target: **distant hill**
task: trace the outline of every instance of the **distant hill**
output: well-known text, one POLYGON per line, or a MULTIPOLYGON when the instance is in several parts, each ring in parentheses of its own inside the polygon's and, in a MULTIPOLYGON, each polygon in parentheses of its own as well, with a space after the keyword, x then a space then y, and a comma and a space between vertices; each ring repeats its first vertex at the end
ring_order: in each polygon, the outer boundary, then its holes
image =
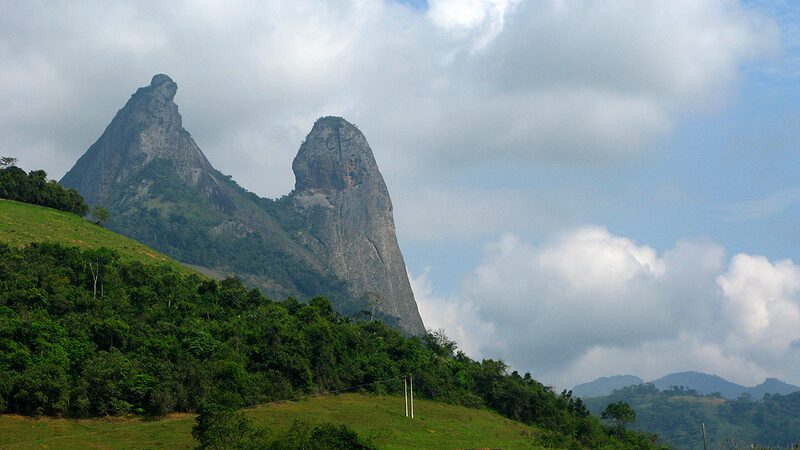
MULTIPOLYGON (((661 391, 670 389, 674 386, 696 391, 700 395, 718 393, 723 397, 733 400, 746 393, 755 399, 760 399, 766 394, 775 394, 786 395, 800 391, 800 387, 786 383, 775 378, 768 378, 759 385, 752 387, 747 387, 728 381, 720 376, 693 371, 672 373, 651 382, 661 391)), ((593 381, 576 385, 572 390, 574 396, 584 398, 607 396, 615 390, 646 383, 640 377, 632 375, 618 375, 607 377, 601 377, 593 381)))
POLYGON ((785 395, 800 391, 800 387, 788 384, 774 378, 769 378, 757 386, 747 387, 731 382, 715 375, 691 371, 674 373, 652 381, 659 390, 666 390, 674 386, 682 386, 696 391, 700 394, 707 394, 718 393, 729 399, 734 399, 743 394, 748 394, 756 399, 760 399, 766 394, 780 394, 785 395))
POLYGON ((643 384, 645 382, 640 377, 632 375, 615 375, 617 376, 603 377, 598 378, 593 381, 576 385, 572 390, 574 396, 585 398, 598 397, 607 395, 616 390, 633 385, 643 384))
POLYGON ((704 448, 699 424, 705 424, 708 436, 708 448, 751 448, 752 444, 760 448, 793 448, 800 438, 800 391, 787 395, 769 395, 757 401, 744 396, 739 399, 727 399, 712 395, 702 396, 695 391, 682 388, 660 390, 650 383, 622 388, 607 396, 586 399, 585 403, 593 414, 599 414, 611 403, 623 401, 629 404, 636 413, 636 422, 632 428, 658 434, 671 449, 693 449, 704 448))
POLYGON ((748 388, 746 392, 750 394, 753 398, 758 399, 762 398, 765 394, 773 394, 788 395, 800 391, 800 387, 786 383, 775 378, 767 378, 764 382, 752 388, 748 388))

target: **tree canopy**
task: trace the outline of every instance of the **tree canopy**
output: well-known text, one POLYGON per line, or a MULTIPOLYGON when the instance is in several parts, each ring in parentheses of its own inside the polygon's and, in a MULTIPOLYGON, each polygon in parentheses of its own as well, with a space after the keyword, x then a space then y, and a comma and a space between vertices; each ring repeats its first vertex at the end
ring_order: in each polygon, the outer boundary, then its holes
MULTIPOLYGON (((502 360, 473 361, 442 334, 409 338, 377 321, 355 321, 334 311, 329 301, 320 296, 307 303, 290 298, 276 303, 255 290, 246 288, 239 279, 215 281, 179 272, 170 266, 127 262, 108 249, 86 250, 45 243, 17 249, 0 244, 0 412, 81 417, 127 414, 159 415, 174 411, 195 411, 209 403, 234 408, 315 393, 343 391, 358 385, 361 391, 402 395, 401 376, 414 373, 414 392, 421 397, 466 406, 491 408, 510 418, 546 428, 550 433, 536 438, 551 445, 610 446, 624 448, 631 436, 611 437, 568 391, 559 395, 526 374, 510 373, 502 360)), ((652 447, 654 441, 639 437, 635 447, 652 447)))
POLYGON ((89 209, 82 196, 75 189, 67 189, 53 180, 48 181, 46 172, 42 170, 37 170, 27 173, 14 165, 17 159, 4 157, 0 161, 0 198, 49 207, 73 213, 82 217, 88 213, 89 209))

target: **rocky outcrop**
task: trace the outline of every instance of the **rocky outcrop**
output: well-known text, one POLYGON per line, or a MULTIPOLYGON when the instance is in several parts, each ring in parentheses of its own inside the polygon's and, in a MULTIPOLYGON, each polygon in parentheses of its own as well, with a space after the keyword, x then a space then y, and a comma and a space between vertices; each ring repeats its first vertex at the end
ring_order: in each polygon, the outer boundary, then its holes
POLYGON ((364 309, 394 317, 408 334, 425 333, 396 240, 390 197, 365 138, 354 126, 339 118, 320 118, 302 146, 293 165, 297 180, 295 192, 279 201, 258 198, 212 167, 183 125, 174 99, 178 86, 165 74, 154 75, 150 84, 137 90, 96 141, 60 182, 79 191, 90 205, 103 205, 113 213, 108 227, 152 246, 186 263, 207 268, 216 273, 236 275, 274 298, 327 295, 342 313, 355 314, 364 309))
POLYGON ((103 205, 115 209, 123 207, 122 203, 132 201, 137 204, 142 197, 146 198, 155 180, 137 177, 148 165, 157 160, 169 161, 174 175, 187 185, 196 189, 209 199, 215 207, 230 212, 235 207, 219 176, 189 134, 182 126, 182 119, 173 100, 178 86, 168 75, 158 74, 153 77, 149 86, 139 88, 117 114, 101 136, 62 179, 60 183, 78 190, 90 205, 103 205), (126 195, 115 195, 121 191, 125 191, 126 195))
POLYGON ((318 120, 302 145, 293 163, 296 186, 291 198, 298 213, 306 219, 305 231, 317 244, 317 251, 324 256, 326 264, 341 278, 348 281, 353 295, 366 299, 377 310, 398 318, 403 329, 419 335, 425 331, 409 282, 404 261, 397 242, 390 196, 366 139, 355 126, 338 117, 326 117, 318 120))

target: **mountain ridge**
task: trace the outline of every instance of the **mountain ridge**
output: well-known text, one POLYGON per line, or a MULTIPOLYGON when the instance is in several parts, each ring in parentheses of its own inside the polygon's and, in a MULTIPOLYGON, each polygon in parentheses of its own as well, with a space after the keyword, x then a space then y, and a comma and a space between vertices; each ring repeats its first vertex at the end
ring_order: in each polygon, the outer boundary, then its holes
MULTIPOLYGON (((775 394, 786 395, 800 391, 800 386, 791 385, 776 378, 767 378, 760 384, 748 387, 731 382, 719 376, 695 371, 685 371, 668 374, 650 382, 657 388, 663 391, 675 387, 682 387, 696 391, 702 395, 717 393, 728 399, 735 399, 744 394, 760 400, 765 394, 775 394)), ((573 388, 573 395, 585 398, 606 396, 617 390, 627 387, 645 383, 640 377, 629 375, 618 375, 620 376, 600 377, 590 382, 577 385, 573 388)))
POLYGON ((215 169, 183 126, 174 98, 179 87, 168 75, 156 74, 148 86, 138 88, 94 143, 60 182, 79 191, 91 205, 105 205, 112 213, 109 228, 147 244, 185 263, 201 266, 224 275, 236 275, 273 298, 327 296, 347 315, 366 310, 412 334, 425 333, 395 235, 391 199, 364 134, 343 118, 325 117, 318 120, 305 140, 293 164, 297 181, 295 189, 279 200, 263 199, 241 187, 230 177, 215 169))

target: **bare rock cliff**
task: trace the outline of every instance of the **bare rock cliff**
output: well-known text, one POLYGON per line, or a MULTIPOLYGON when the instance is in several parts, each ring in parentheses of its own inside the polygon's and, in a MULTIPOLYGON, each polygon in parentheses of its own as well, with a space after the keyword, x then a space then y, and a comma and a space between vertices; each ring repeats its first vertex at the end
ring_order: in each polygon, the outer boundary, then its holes
POLYGON ((148 244, 183 262, 229 276, 236 276, 274 298, 328 296, 342 314, 357 316, 366 308, 375 317, 393 323, 409 334, 425 333, 407 277, 405 265, 397 244, 389 194, 364 136, 352 125, 340 118, 319 118, 292 164, 297 178, 296 190, 280 200, 263 199, 239 187, 233 179, 215 170, 184 127, 174 99, 178 85, 167 75, 159 74, 134 93, 96 141, 61 180, 63 185, 77 189, 91 205, 103 205, 111 211, 110 229, 148 244))
POLYGON ((302 145, 292 165, 297 184, 291 196, 297 212, 306 218, 307 240, 324 256, 328 266, 341 278, 349 283, 353 295, 367 300, 374 309, 399 318, 401 328, 412 334, 423 334, 425 330, 410 286, 404 261, 397 242, 390 196, 366 138, 355 126, 338 117, 326 117, 318 120, 302 145))

